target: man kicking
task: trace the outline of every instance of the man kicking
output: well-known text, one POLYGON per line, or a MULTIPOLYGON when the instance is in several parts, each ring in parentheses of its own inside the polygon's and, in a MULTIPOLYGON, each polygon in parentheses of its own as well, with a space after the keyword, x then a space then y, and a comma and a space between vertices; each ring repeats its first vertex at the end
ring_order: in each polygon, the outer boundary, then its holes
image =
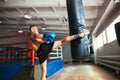
POLYGON ((40 67, 42 72, 40 80, 46 80, 46 71, 47 73, 46 68, 46 61, 50 52, 56 48, 59 48, 57 47, 61 46, 66 43, 76 39, 79 38, 85 37, 84 36, 89 34, 90 32, 88 30, 84 30, 83 33, 81 33, 65 37, 66 38, 56 41, 54 41, 55 36, 54 32, 49 32, 45 34, 39 34, 38 27, 37 25, 31 25, 30 28, 29 40, 28 41, 31 46, 32 49, 37 53, 37 57, 39 58, 40 63, 40 67))

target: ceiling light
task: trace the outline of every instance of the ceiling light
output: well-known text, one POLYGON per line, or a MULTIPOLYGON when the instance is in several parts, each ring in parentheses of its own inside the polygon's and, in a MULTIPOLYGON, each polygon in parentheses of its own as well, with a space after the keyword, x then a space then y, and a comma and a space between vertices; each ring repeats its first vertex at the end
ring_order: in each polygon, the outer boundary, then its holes
POLYGON ((67 22, 67 18, 63 17, 63 22, 67 22))
POLYGON ((1 21, 0 21, 1 24, 3 22, 1 21))
POLYGON ((64 24, 62 25, 67 24, 67 19, 68 18, 64 17, 60 20, 63 22, 60 23, 64 24))
POLYGON ((18 33, 23 33, 23 31, 22 30, 18 30, 18 33))
POLYGON ((63 22, 67 22, 67 19, 65 18, 64 17, 63 22))
POLYGON ((40 28, 43 30, 46 30, 46 28, 44 27, 40 28))
POLYGON ((33 18, 31 17, 33 16, 28 13, 27 12, 24 16, 25 18, 29 19, 33 18))
POLYGON ((23 31, 21 27, 19 31, 18 29, 18 33, 23 33, 23 31))

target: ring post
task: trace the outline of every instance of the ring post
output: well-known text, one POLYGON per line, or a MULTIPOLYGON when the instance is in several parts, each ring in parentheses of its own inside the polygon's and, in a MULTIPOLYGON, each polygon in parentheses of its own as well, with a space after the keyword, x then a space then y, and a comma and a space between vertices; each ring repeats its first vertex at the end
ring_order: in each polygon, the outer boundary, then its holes
POLYGON ((31 57, 31 65, 34 66, 34 50, 32 50, 31 57))

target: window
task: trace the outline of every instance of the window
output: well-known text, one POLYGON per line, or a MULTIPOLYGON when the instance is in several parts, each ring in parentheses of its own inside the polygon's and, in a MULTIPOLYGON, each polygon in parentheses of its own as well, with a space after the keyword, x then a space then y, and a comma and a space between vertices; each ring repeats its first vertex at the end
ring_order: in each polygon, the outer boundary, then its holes
POLYGON ((120 22, 120 15, 106 28, 96 39, 97 41, 97 46, 98 48, 102 46, 107 43, 109 43, 117 39, 116 37, 115 28, 115 24, 118 22, 120 22))
POLYGON ((106 44, 107 42, 106 34, 106 30, 105 29, 102 33, 103 37, 103 43, 106 44))
POLYGON ((101 33, 97 38, 97 46, 99 47, 103 46, 103 37, 101 33))
POLYGON ((113 41, 117 38, 116 37, 115 31, 114 24, 111 24, 106 30, 107 31, 107 35, 108 43, 113 41))
POLYGON ((120 14, 110 25, 106 28, 107 34, 108 43, 113 41, 116 40, 115 25, 117 22, 120 22, 120 14))

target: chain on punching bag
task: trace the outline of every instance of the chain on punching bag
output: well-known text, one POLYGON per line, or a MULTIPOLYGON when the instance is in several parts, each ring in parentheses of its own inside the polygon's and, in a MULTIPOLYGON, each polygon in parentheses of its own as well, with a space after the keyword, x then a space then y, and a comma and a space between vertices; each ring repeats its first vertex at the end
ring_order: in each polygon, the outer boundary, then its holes
MULTIPOLYGON (((67 8, 69 21, 70 35, 78 34, 79 33, 83 32, 83 29, 85 29, 85 21, 83 7, 82 0, 67 0, 67 8)), ((85 58, 89 55, 88 44, 88 39, 86 35, 85 37, 84 37, 80 39, 78 39, 71 41, 71 51, 72 59, 74 60, 76 60, 79 61, 77 60, 81 61, 85 59, 87 59, 85 58)))

